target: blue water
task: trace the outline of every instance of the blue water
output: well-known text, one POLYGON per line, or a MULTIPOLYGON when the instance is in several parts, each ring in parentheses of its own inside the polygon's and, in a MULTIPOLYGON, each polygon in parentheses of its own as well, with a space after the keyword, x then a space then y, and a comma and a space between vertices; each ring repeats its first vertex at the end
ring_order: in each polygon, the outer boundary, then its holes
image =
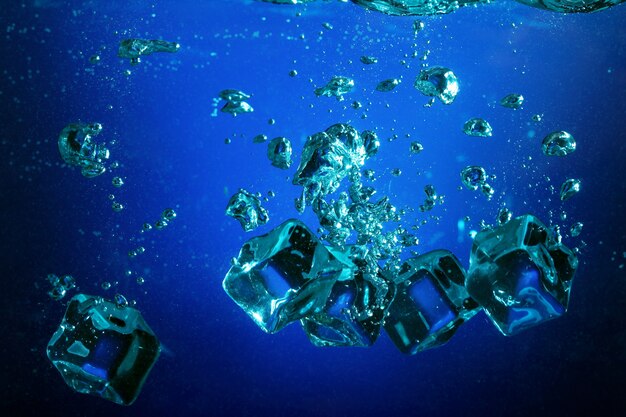
POLYGON ((297 7, 242 1, 25 1, 2 1, 0 12, 0 262, 2 285, 0 363, 0 413, 9 416, 265 416, 500 416, 620 415, 626 364, 625 208, 626 108, 626 5, 587 15, 559 15, 507 1, 423 19, 427 28, 414 38, 411 19, 368 12, 351 3, 319 2, 297 7), (567 315, 511 338, 502 337, 482 312, 463 326, 447 345, 410 357, 400 354, 384 334, 371 349, 313 347, 296 323, 274 335, 266 335, 222 292, 221 281, 244 240, 270 230, 288 218, 298 217, 315 230, 318 224, 310 209, 299 217, 292 203, 302 189, 290 184, 305 138, 339 121, 377 131, 382 142, 379 154, 365 164, 379 177, 372 185, 398 207, 418 207, 424 200, 423 186, 433 184, 446 201, 428 213, 411 212, 403 219, 407 227, 438 215, 417 231, 420 252, 441 248, 452 250, 467 266, 471 242, 467 232, 478 229, 481 218, 491 223, 504 202, 516 215, 531 213, 566 230, 576 220, 585 224, 581 237, 564 241, 573 248, 585 241, 567 315), (45 347, 64 313, 65 304, 48 298, 47 273, 74 275, 80 292, 111 297, 120 292, 137 305, 165 348, 136 403, 129 408, 72 392, 46 358, 45 347), (63 126, 76 121, 103 123, 100 139, 117 142, 109 149, 126 184, 119 190, 111 186, 111 173, 90 180, 62 164, 55 142, 63 126), (422 62, 410 54, 431 49, 427 64, 451 67, 460 79, 462 89, 452 106, 422 107, 429 100, 411 86, 422 62), (264 194, 273 189, 277 196, 265 204, 272 220, 249 234, 224 213, 228 198, 241 187, 264 194), (181 43, 177 54, 153 54, 134 67, 116 56, 118 42, 128 37, 155 38, 181 43), (270 166, 264 145, 251 142, 260 133, 292 139, 295 163, 288 172, 270 166), (255 112, 234 117, 222 112, 213 117, 213 98, 228 87, 249 93, 255 112), (460 169, 470 164, 484 166, 497 193, 489 203, 479 192, 458 189, 460 169), (541 154, 541 138, 554 130, 567 130, 577 139, 578 151, 565 158, 547 158, 541 154), (334 75, 354 77, 357 87, 343 102, 312 94, 334 75), (463 123, 471 117, 485 117, 494 129, 493 138, 472 138, 461 133, 463 123), (563 204, 549 188, 573 177, 583 180, 582 192, 563 204), (139 234, 143 222, 154 222, 168 206, 179 214, 166 230, 139 234), (522 110, 512 111, 496 104, 512 91, 527 98, 522 110), (391 94, 374 91, 379 80, 402 76, 402 82, 391 94), (127 207, 120 214, 111 211, 110 192, 127 207), (358 58, 366 54, 378 57, 378 64, 365 67, 358 58), (419 156, 408 153, 413 139, 425 145, 419 156), (127 253, 142 244, 147 252, 131 260, 127 253), (457 225, 466 215, 472 217, 461 234, 457 225), (355 99, 365 105, 357 111, 349 106, 355 99), (93 54, 102 56, 99 64, 88 63, 93 54), (544 115, 540 124, 530 120, 536 113, 544 115), (115 285, 105 292, 100 285, 106 281, 115 285), (402 176, 391 176, 393 168, 401 168, 402 176))

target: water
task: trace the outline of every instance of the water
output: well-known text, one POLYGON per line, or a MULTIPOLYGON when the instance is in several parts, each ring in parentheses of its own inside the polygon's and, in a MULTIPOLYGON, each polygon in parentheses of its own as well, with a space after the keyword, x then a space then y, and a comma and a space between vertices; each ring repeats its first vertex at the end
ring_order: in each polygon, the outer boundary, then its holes
MULTIPOLYGON (((439 16, 401 17, 370 11, 352 2, 316 1, 294 6, 244 0, 195 2, 30 1, 3 4, 0 13, 2 59, 0 94, 1 199, 4 356, 1 415, 306 415, 609 415, 619 415, 625 356, 624 215, 624 60, 626 6, 619 5, 597 13, 563 15, 506 1, 467 7, 439 16), (299 218, 316 236, 335 241, 361 239, 381 257, 385 272, 400 268, 405 260, 439 249, 449 250, 468 268, 473 235, 495 226, 503 206, 516 216, 533 213, 551 230, 559 225, 564 244, 576 252, 579 262, 566 315, 503 338, 482 311, 463 324, 445 345, 408 357, 399 352, 384 330, 370 348, 315 347, 296 321, 272 336, 264 333, 225 293, 220 284, 245 241, 273 229, 289 218, 299 218), (73 393, 48 360, 44 350, 72 297, 83 292, 114 300, 118 294, 141 313, 164 346, 134 405, 127 408, 95 397, 73 393), (338 123, 351 126, 378 151, 364 159, 360 177, 347 173, 319 207, 304 201, 297 210, 304 186, 293 184, 308 138, 338 123), (92 141, 110 151, 87 177, 64 161, 57 145, 60 132, 71 123, 97 124, 103 129, 92 141), (225 213, 229 200, 241 187, 256 195, 271 220, 248 233, 225 213), (422 69, 449 68, 457 80, 449 95, 425 95, 414 87, 422 69), (175 52, 141 55, 136 66, 117 54, 124 39, 162 40, 180 45, 175 52), (575 138, 577 150, 562 157, 544 155, 541 141, 551 133, 565 131, 575 138), (289 138, 291 166, 277 169, 268 157, 268 146, 273 138, 289 138), (49 296, 48 274, 71 275, 77 284, 58 302, 49 296), (343 100, 314 94, 337 75, 355 81, 343 100), (494 128, 490 138, 467 137, 462 131, 465 121, 480 116, 494 128), (460 174, 469 165, 486 170, 475 191, 464 186, 460 174), (561 202, 560 189, 566 179, 579 179, 584 186, 570 199, 561 202), (500 104, 511 93, 524 95, 523 107, 513 110, 500 104), (226 101, 219 97, 225 89, 244 93, 248 98, 226 101), (392 91, 375 91, 383 80, 399 80, 392 91), (240 109, 236 117, 220 110, 229 102, 240 109), (176 218, 162 216, 166 208, 173 208, 176 218), (424 147, 417 155, 411 148, 415 141, 424 147), (360 57, 375 57, 376 63, 364 64, 360 57), (124 206, 121 212, 112 211, 113 201, 124 206)), ((334 289, 333 303, 314 326, 358 316, 343 314, 367 291, 343 284, 334 289)), ((355 326, 347 339, 365 346, 371 338, 367 326, 355 326)), ((443 85, 444 76, 431 79, 435 87, 443 85)))

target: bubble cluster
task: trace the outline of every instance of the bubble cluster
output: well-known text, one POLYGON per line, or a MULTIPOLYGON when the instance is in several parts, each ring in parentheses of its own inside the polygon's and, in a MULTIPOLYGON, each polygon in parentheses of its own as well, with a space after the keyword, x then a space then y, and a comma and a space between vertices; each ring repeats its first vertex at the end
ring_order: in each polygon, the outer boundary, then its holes
POLYGON ((121 212, 123 209, 124 211, 125 206, 121 203, 114 201, 111 206, 113 211, 116 212, 121 212))
POLYGON ((577 237, 581 234, 583 227, 583 223, 581 222, 577 222, 573 224, 570 229, 570 235, 573 237, 577 237))
POLYGON ((421 70, 415 81, 414 85, 416 89, 426 96, 435 97, 445 104, 450 104, 453 102, 460 90, 458 79, 451 69, 444 67, 437 66, 421 70))
POLYGON ((52 299, 56 300, 60 300, 64 298, 68 291, 76 287, 76 283, 74 278, 70 275, 64 275, 60 277, 54 274, 48 274, 47 279, 48 283, 53 287, 47 293, 52 299))
POLYGON ((493 196, 494 192, 493 188, 487 182, 488 178, 486 172, 484 168, 479 166, 468 166, 463 168, 460 174, 462 182, 467 188, 474 191, 480 189, 483 194, 489 199, 493 196))
POLYGON ((226 215, 230 216, 238 220, 242 227, 247 232, 253 230, 262 225, 266 224, 269 220, 269 216, 265 208, 262 207, 260 199, 258 197, 244 189, 240 189, 237 193, 232 196, 229 201, 226 210, 226 215))
POLYGON ((426 199, 423 201, 425 202, 418 207, 421 212, 431 211, 437 203, 437 202, 441 203, 442 201, 438 195, 434 186, 429 184, 424 187, 424 192, 426 195, 426 199))
POLYGON ((145 247, 141 246, 139 247, 135 248, 137 249, 130 250, 128 254, 130 258, 134 258, 141 254, 145 253, 145 247))
POLYGON ((508 208, 504 207, 498 211, 497 218, 497 222, 500 226, 505 224, 509 222, 512 218, 512 213, 508 208))
POLYGON ((349 93, 354 89, 355 83, 353 79, 347 77, 341 76, 335 76, 323 87, 321 87, 314 90, 314 93, 318 96, 336 97, 340 102, 344 99, 343 95, 349 93))
POLYGON ((343 179, 351 173, 359 170, 363 165, 367 157, 374 154, 378 150, 379 143, 375 134, 367 131, 361 134, 351 126, 346 124, 336 124, 321 132, 308 137, 303 150, 300 164, 294 177, 293 184, 304 186, 305 201, 312 201, 317 198, 335 192, 339 187, 343 179))
POLYGON ((133 66, 140 62, 140 57, 143 56, 158 52, 163 52, 172 53, 177 52, 180 47, 178 43, 159 40, 131 39, 127 39, 120 42, 120 45, 118 51, 118 56, 121 58, 128 58, 133 66))
POLYGON ((123 186, 124 184, 124 182, 122 178, 115 176, 112 180, 112 185, 117 188, 119 188, 123 186))
POLYGON ((169 222, 168 221, 164 219, 159 219, 161 220, 157 220, 154 225, 155 229, 160 230, 162 230, 166 228, 169 224, 169 222))
POLYGON ((65 127, 59 135, 58 144, 59 151, 63 160, 69 165, 80 167, 82 175, 88 178, 92 178, 103 174, 106 170, 104 163, 110 156, 109 151, 104 145, 96 143, 94 139, 102 130, 102 125, 98 123, 87 124, 79 123, 72 123, 65 127))
POLYGON ((283 169, 289 169, 292 163, 292 146, 290 140, 284 137, 277 137, 268 142, 267 155, 272 165, 278 168, 283 169))
POLYGON ((171 208, 166 208, 162 213, 161 218, 169 222, 170 222, 176 218, 177 216, 177 214, 175 210, 171 208))
POLYGON ((249 113, 254 111, 253 107, 245 100, 249 100, 251 96, 239 90, 228 89, 220 92, 219 95, 220 98, 226 101, 226 103, 221 109, 221 111, 227 113, 231 114, 235 116, 242 113, 249 113))

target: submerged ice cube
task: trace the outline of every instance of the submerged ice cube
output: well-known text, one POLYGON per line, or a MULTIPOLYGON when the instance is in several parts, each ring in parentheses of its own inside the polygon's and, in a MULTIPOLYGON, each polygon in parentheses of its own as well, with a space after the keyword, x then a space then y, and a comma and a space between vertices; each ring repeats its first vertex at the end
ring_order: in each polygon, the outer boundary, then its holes
POLYGON ((412 354, 444 344, 452 337, 461 324, 476 314, 478 305, 468 294, 464 286, 465 272, 458 260, 453 254, 445 250, 435 250, 406 261, 395 279, 398 287, 395 298, 390 305, 384 328, 398 349, 404 353, 412 354))
POLYGON ((267 212, 261 205, 260 199, 256 196, 243 189, 241 189, 230 198, 226 211, 226 214, 238 220, 245 231, 250 231, 261 225, 265 224, 270 220, 267 212))
POLYGON ((567 310, 572 280, 578 265, 578 260, 574 253, 553 237, 548 229, 533 215, 524 215, 514 219, 501 226, 479 232, 474 239, 466 284, 468 292, 480 304, 496 326, 505 335, 512 335, 547 320, 561 316, 567 310))
POLYGON ((96 143, 94 139, 102 130, 102 125, 98 123, 87 124, 79 123, 73 123, 68 125, 61 131, 58 141, 58 146, 62 159, 69 165, 80 167, 82 175, 88 178, 92 178, 102 174, 107 170, 103 162, 109 158, 109 151, 104 145, 96 143))
POLYGON ((336 282, 351 279, 354 274, 354 264, 343 254, 331 251, 323 245, 315 235, 299 220, 290 219, 267 234, 252 239, 245 243, 241 249, 238 257, 228 272, 223 282, 223 287, 226 292, 250 317, 263 331, 274 334, 290 323, 320 311, 325 305, 331 291, 336 282))
POLYGON ((366 347, 370 346, 377 340, 387 308, 395 293, 395 285, 391 282, 384 279, 376 263, 362 259, 353 259, 356 266, 353 279, 344 281, 337 281, 334 285, 323 309, 318 313, 305 317, 301 321, 304 330, 312 343, 317 346, 347 346, 366 347))
POLYGON ((455 74, 448 68, 437 66, 435 66, 428 69, 423 69, 417 77, 414 85, 416 89, 426 96, 435 97, 445 104, 450 104, 453 102, 459 91, 459 83, 455 74))
POLYGON ((139 312, 131 307, 118 308, 115 303, 96 297, 78 293, 69 303, 63 320, 47 345, 47 355, 68 385, 77 392, 96 395, 119 404, 130 405, 137 398, 149 372, 159 356, 160 345, 158 340, 139 312))

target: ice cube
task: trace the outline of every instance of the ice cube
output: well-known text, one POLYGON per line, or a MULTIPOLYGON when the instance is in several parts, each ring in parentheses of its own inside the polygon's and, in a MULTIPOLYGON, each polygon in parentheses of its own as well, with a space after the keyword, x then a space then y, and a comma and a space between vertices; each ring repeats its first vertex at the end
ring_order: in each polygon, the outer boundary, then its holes
POLYGON ((96 395, 119 404, 130 405, 138 396, 148 374, 160 354, 160 344, 154 333, 146 323, 138 310, 130 307, 120 308, 114 303, 101 298, 82 294, 78 294, 70 300, 63 320, 47 345, 47 355, 68 385, 77 392, 96 395))
POLYGON ((317 346, 351 346, 366 347, 370 346, 377 340, 386 311, 395 293, 395 285, 391 282, 384 279, 375 261, 368 262, 363 259, 353 259, 358 267, 352 280, 336 282, 322 311, 302 319, 301 323, 311 342, 317 346))
POLYGON ((525 215, 516 218, 501 226, 478 233, 474 240, 466 285, 469 293, 484 309, 498 329, 505 335, 512 335, 547 320, 561 316, 567 310, 572 280, 578 265, 578 260, 574 253, 553 237, 548 229, 533 215, 525 215))
POLYGON ((251 239, 243 245, 238 257, 228 272, 223 282, 223 287, 226 292, 252 319, 261 329, 269 333, 275 333, 291 322, 321 311, 336 281, 352 279, 354 266, 350 260, 339 252, 331 253, 303 223, 297 220, 292 219, 285 222, 267 234, 251 239))
POLYGON ((478 305, 468 294, 464 286, 465 272, 458 260, 453 254, 445 250, 435 250, 406 261, 395 279, 398 286, 396 295, 389 308, 384 328, 398 349, 404 353, 412 354, 444 344, 452 337, 461 324, 476 314, 478 305))

